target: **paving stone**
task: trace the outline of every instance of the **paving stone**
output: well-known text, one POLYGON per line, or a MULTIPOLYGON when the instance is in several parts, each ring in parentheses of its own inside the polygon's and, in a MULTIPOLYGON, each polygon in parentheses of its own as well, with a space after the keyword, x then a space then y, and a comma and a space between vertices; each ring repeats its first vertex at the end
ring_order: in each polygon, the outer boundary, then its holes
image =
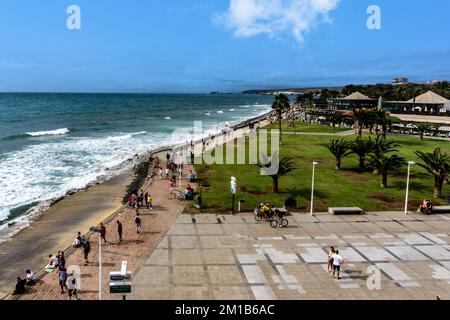
POLYGON ((225 285, 234 285, 241 284, 245 283, 244 279, 243 279, 237 266, 225 266, 207 266, 207 270, 212 284, 225 285))
POLYGON ((418 261, 429 260, 427 257, 412 247, 408 246, 387 246, 386 249, 403 261, 418 261))
POLYGON ((272 289, 270 286, 251 286, 252 291, 254 296, 256 300, 276 300, 277 298, 272 289))
POLYGON ((356 248, 363 256, 367 257, 370 261, 374 262, 381 261, 396 261, 397 259, 382 248, 372 247, 356 247, 356 248))
POLYGON ((450 251, 449 251, 442 247, 438 245, 431 245, 427 246, 415 246, 416 250, 417 249, 426 255, 430 257, 435 260, 450 260, 450 251))
POLYGON ((300 253, 301 256, 304 261, 308 263, 322 263, 327 261, 327 253, 321 248, 306 248, 303 250, 307 253, 300 253))
POLYGON ((339 249, 341 255, 345 261, 350 262, 364 262, 367 260, 364 258, 352 248, 346 247, 348 248, 339 249))
POLYGON ((420 287, 420 284, 416 282, 392 263, 377 263, 376 265, 391 278, 397 283, 403 287, 420 287))
POLYGON ((403 239, 405 242, 411 245, 419 245, 432 244, 433 242, 418 234, 414 233, 410 234, 400 235, 398 236, 403 239))
POLYGON ((259 265, 243 265, 242 268, 245 275, 246 279, 249 284, 265 284, 269 282, 267 280, 259 265))

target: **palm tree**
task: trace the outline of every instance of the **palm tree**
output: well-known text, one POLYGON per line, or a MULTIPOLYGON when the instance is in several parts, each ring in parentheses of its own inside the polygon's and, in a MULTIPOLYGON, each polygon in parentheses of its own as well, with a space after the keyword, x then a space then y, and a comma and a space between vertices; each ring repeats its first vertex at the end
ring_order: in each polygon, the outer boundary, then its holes
POLYGON ((369 134, 373 134, 373 129, 376 122, 376 112, 373 110, 367 110, 368 112, 366 123, 369 129, 369 134))
POLYGON ((280 143, 282 139, 282 125, 281 127, 283 113, 289 109, 290 107, 289 99, 286 95, 282 94, 280 94, 276 96, 274 101, 272 105, 272 110, 276 111, 278 120, 280 136, 280 143))
POLYGON ((367 125, 369 121, 371 116, 369 111, 366 109, 362 108, 358 108, 353 110, 353 118, 358 125, 358 136, 360 140, 362 137, 362 131, 364 126, 367 125))
POLYGON ((381 125, 382 119, 384 119, 385 118, 387 114, 386 110, 382 109, 380 110, 376 110, 374 111, 375 123, 376 126, 375 129, 377 136, 379 133, 379 126, 381 125))
POLYGON ((381 154, 370 153, 368 156, 368 163, 369 167, 377 171, 381 174, 381 188, 387 188, 387 181, 388 173, 392 171, 397 170, 406 164, 406 162, 404 158, 394 154, 381 153, 381 154))
POLYGON ((431 129, 431 127, 429 123, 419 123, 415 125, 416 130, 418 130, 418 134, 419 134, 420 141, 424 141, 424 133, 430 131, 431 129))
POLYGON ((395 142, 386 140, 384 139, 380 136, 375 136, 377 137, 373 140, 370 136, 367 140, 368 147, 370 151, 368 152, 378 154, 385 153, 398 152, 399 144, 395 142))
POLYGON ((335 129, 336 125, 342 123, 342 121, 343 117, 341 115, 337 114, 333 114, 328 117, 328 121, 332 124, 333 130, 335 129))
POLYGON ((334 140, 330 141, 330 143, 326 145, 327 149, 334 155, 336 160, 336 164, 335 169, 340 171, 341 167, 341 159, 351 154, 350 145, 351 147, 351 143, 352 142, 340 139, 338 140, 334 140))
POLYGON ((380 110, 379 112, 378 110, 376 117, 377 117, 376 121, 377 125, 377 131, 378 129, 378 125, 381 126, 381 130, 383 138, 386 138, 387 133, 388 129, 390 129, 394 123, 400 123, 401 121, 399 118, 393 117, 389 115, 386 111, 382 110, 380 110))
POLYGON ((260 163, 256 164, 269 174, 265 174, 272 178, 272 189, 274 193, 279 193, 279 179, 289 173, 297 169, 294 166, 294 162, 293 158, 285 157, 280 160, 278 164, 278 171, 275 173, 268 171, 272 169, 272 163, 278 160, 278 154, 274 154, 270 163, 266 158, 265 162, 266 164, 264 165, 260 163))
POLYGON ((359 157, 359 167, 362 172, 365 168, 365 163, 366 155, 370 152, 369 145, 367 140, 360 139, 356 139, 355 141, 351 143, 350 148, 351 151, 359 157))
MULTIPOLYGON (((391 141, 387 141, 386 139, 381 136, 376 136, 375 140, 370 137, 367 140, 367 145, 370 153, 376 156, 376 157, 380 157, 384 154, 388 154, 394 152, 398 152, 398 149, 400 145, 396 143, 391 141)), ((379 172, 377 168, 374 168, 373 174, 378 174, 379 172)))
POLYGON ((440 124, 434 124, 431 126, 433 131, 433 136, 436 137, 438 136, 441 126, 440 124))
POLYGON ((441 197, 443 185, 450 172, 450 157, 447 153, 442 153, 440 148, 436 148, 433 153, 425 153, 421 151, 416 151, 415 155, 416 154, 423 163, 418 163, 419 166, 423 168, 427 171, 429 175, 433 176, 435 180, 434 189, 434 197, 441 197))

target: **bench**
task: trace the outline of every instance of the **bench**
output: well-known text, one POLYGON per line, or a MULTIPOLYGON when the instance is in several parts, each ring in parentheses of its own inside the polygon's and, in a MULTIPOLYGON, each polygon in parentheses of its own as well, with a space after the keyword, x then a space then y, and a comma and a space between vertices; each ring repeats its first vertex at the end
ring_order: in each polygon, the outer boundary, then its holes
POLYGON ((450 213, 450 206, 433 206, 431 212, 433 214, 439 214, 446 213, 450 213))
POLYGON ((328 210, 329 213, 335 215, 357 215, 364 214, 364 210, 358 207, 330 207, 328 210))

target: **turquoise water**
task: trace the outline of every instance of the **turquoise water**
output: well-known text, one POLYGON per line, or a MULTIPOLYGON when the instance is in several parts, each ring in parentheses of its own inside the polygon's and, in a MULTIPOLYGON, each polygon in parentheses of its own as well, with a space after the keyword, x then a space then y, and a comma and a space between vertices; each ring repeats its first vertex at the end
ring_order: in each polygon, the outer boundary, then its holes
POLYGON ((114 174, 125 161, 137 153, 163 146, 182 143, 195 137, 187 135, 182 136, 171 134, 174 130, 182 128, 192 129, 195 121, 202 121, 204 130, 211 132, 233 123, 267 112, 274 98, 269 96, 232 94, 214 95, 125 94, 14 94, 0 93, 0 221, 17 219, 22 210, 61 196, 71 189, 83 187, 102 176, 114 174))

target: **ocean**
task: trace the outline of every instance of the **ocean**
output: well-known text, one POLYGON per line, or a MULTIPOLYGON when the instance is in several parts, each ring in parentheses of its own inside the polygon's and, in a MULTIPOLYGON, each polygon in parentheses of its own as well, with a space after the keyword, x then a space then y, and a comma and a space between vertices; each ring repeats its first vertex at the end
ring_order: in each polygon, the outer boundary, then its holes
POLYGON ((63 94, 0 93, 0 230, 16 219, 27 219, 48 201, 65 195, 69 190, 82 188, 100 178, 118 174, 128 160, 136 154, 160 147, 182 143, 198 138, 188 134, 172 134, 175 130, 184 129, 193 130, 194 121, 202 121, 205 134, 215 132, 227 126, 264 113, 270 110, 273 97, 260 95, 226 94, 209 95, 189 94, 63 94))

